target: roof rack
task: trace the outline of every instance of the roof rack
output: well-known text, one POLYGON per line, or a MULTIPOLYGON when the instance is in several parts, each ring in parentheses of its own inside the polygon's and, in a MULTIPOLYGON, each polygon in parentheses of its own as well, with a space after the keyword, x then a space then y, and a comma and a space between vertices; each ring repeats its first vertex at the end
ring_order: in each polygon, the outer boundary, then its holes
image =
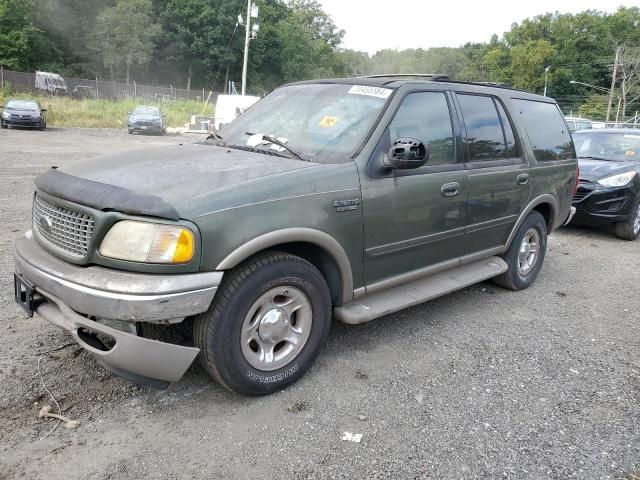
POLYGON ((413 78, 411 77, 420 78, 427 78, 433 81, 450 81, 450 76, 443 74, 422 74, 411 73, 407 74, 378 74, 361 76, 360 78, 391 78, 395 79, 406 78, 413 78))
POLYGON ((422 78, 429 81, 471 85, 488 86, 496 88, 500 88, 530 93, 525 90, 518 89, 506 83, 500 82, 476 81, 455 80, 444 74, 419 74, 412 73, 408 74, 384 74, 366 75, 357 78, 369 78, 373 79, 388 78, 392 81, 396 80, 414 78, 418 79, 422 78))

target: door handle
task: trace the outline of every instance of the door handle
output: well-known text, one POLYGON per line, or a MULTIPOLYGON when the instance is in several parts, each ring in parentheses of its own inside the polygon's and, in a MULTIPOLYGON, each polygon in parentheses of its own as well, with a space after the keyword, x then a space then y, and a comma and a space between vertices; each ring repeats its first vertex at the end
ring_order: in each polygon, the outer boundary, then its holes
POLYGON ((445 197, 451 197, 457 195, 459 192, 460 187, 459 183, 455 182, 453 182, 442 185, 441 190, 441 194, 445 197))
POLYGON ((517 183, 520 185, 524 185, 528 184, 529 180, 529 174, 525 173, 517 176, 517 183))

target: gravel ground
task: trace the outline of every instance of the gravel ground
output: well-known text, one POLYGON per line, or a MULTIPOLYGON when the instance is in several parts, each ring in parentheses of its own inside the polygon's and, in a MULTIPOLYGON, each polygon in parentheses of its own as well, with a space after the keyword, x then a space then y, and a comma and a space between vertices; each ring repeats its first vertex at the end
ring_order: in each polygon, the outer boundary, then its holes
POLYGON ((640 348, 639 243, 621 242, 606 232, 569 228, 553 233, 545 267, 533 288, 516 294, 485 283, 361 326, 334 325, 327 345, 311 372, 288 390, 262 399, 235 396, 211 381, 196 363, 182 380, 164 392, 135 386, 106 372, 75 344, 50 352, 71 342, 71 336, 37 318, 27 319, 12 300, 12 241, 29 226, 32 177, 49 166, 109 152, 190 141, 182 137, 132 137, 114 130, 52 129, 46 132, 0 131, 0 410, 0 478, 100 479, 281 478, 637 478, 640 474, 640 348), (51 403, 38 376, 38 359, 42 376, 67 416, 80 422, 74 431, 61 426, 42 440, 53 424, 38 418, 40 407, 51 403), (344 431, 364 434, 360 444, 340 440, 344 431))

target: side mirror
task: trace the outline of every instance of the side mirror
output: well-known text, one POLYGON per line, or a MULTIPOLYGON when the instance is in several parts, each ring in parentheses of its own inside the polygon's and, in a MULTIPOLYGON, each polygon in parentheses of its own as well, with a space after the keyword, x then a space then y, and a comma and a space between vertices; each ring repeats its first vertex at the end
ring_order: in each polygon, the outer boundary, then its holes
POLYGON ((167 116, 168 115, 164 113, 163 112, 162 117, 166 118, 167 116))
POLYGON ((128 115, 131 115, 131 112, 127 112, 128 115))
POLYGON ((426 164, 428 160, 429 154, 427 146, 421 141, 417 139, 409 137, 402 137, 393 142, 384 161, 386 167, 397 169, 411 169, 418 168, 426 164))

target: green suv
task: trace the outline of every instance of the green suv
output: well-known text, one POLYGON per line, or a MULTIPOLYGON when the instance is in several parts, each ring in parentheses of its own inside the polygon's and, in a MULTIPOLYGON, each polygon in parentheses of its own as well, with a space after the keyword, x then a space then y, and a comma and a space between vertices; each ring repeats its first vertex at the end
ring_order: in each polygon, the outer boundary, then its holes
POLYGON ((298 380, 314 362, 328 334, 332 318, 351 324, 363 323, 487 279, 514 291, 530 286, 543 265, 549 232, 570 220, 577 177, 576 153, 562 114, 554 100, 501 86, 453 81, 444 76, 377 76, 304 82, 278 88, 214 136, 199 144, 168 146, 96 158, 51 169, 35 179, 32 229, 15 242, 15 297, 30 315, 36 314, 71 333, 77 342, 111 371, 132 380, 161 387, 180 378, 198 355, 207 372, 229 390, 250 395, 270 394, 298 380), (194 334, 192 342, 157 341, 148 325, 181 325, 194 334))

